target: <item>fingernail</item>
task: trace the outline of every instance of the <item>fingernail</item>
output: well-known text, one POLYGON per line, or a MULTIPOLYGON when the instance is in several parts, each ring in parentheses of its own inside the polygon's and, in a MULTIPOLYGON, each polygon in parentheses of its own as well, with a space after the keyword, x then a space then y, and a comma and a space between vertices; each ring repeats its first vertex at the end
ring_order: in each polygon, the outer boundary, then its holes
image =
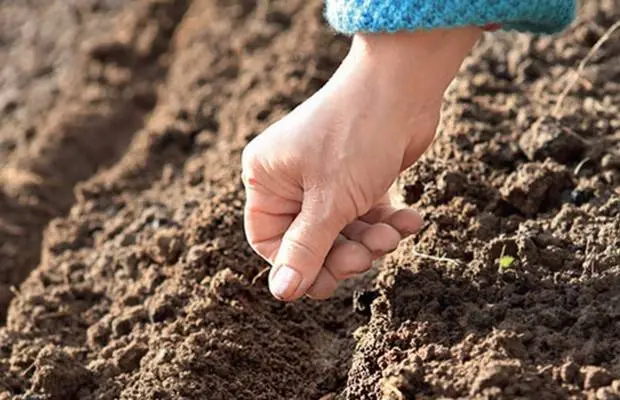
POLYGON ((302 279, 301 274, 294 269, 286 265, 280 265, 275 271, 269 283, 270 290, 274 296, 280 299, 287 299, 293 295, 301 283, 302 279))

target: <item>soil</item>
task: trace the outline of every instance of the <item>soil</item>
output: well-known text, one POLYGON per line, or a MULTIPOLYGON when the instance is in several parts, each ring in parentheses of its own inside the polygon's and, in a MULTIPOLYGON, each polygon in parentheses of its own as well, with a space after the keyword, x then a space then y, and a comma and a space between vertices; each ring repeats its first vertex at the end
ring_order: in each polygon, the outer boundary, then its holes
POLYGON ((322 21, 320 0, 147 0, 139 2, 83 0, 0 3, 0 320, 0 399, 256 399, 565 398, 620 399, 620 29, 591 56, 587 53, 620 17, 618 0, 585 1, 579 20, 563 34, 551 37, 497 33, 487 35, 474 51, 447 94, 441 127, 432 149, 399 179, 396 189, 403 202, 422 211, 428 224, 369 274, 349 282, 329 301, 283 304, 270 298, 263 264, 244 241, 242 225, 243 192, 239 168, 240 154, 246 143, 321 87, 347 52, 349 39, 334 35, 322 21), (562 94, 586 56, 588 62, 565 99, 562 94))

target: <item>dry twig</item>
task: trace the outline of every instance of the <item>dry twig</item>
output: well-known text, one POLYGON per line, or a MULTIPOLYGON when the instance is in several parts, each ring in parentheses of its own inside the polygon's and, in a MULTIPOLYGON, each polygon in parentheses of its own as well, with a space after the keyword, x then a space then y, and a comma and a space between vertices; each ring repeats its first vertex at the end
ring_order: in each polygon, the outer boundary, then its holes
POLYGON ((602 46, 620 26, 620 21, 618 21, 610 27, 596 43, 580 63, 574 72, 572 78, 560 95, 553 111, 552 115, 557 118, 559 114, 562 105, 565 99, 574 86, 579 80, 587 64, 602 46))
POLYGON ((414 249, 415 250, 412 250, 413 255, 421 258, 428 259, 433 261, 440 262, 450 263, 458 266, 463 265, 461 261, 445 257, 442 257, 434 256, 418 252, 414 249))
POLYGON ((252 280, 251 285, 253 286, 269 271, 271 267, 269 266, 261 270, 252 280))
POLYGON ((590 161, 591 161, 589 157, 586 157, 578 164, 574 170, 574 175, 577 176, 578 176, 585 165, 586 164, 590 161))

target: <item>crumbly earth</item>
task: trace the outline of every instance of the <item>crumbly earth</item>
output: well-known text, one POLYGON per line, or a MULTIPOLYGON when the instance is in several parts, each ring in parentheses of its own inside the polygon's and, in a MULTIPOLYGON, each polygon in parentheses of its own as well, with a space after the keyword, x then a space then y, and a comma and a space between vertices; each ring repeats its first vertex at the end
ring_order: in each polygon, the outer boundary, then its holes
POLYGON ((72 2, 59 0, 46 2, 0 2, 0 321, 4 321, 6 308, 13 294, 10 288, 24 280, 40 260, 42 235, 47 224, 51 219, 67 214, 75 200, 73 189, 76 184, 94 175, 100 168, 111 164, 121 157, 134 135, 142 128, 149 113, 157 102, 157 88, 165 76, 170 61, 166 58, 174 30, 188 7, 187 1, 163 2, 127 2, 120 0, 83 0, 72 2))
POLYGON ((322 22, 320 0, 146 0, 138 2, 84 0, 0 3, 0 320, 0 399, 361 399, 462 398, 620 399, 620 28, 593 53, 591 49, 620 17, 619 0, 586 1, 579 22, 560 36, 544 37, 499 33, 486 36, 468 60, 447 95, 441 128, 432 149, 399 179, 396 189, 403 202, 419 209, 428 221, 422 232, 405 242, 372 273, 347 283, 331 301, 284 304, 271 299, 266 288, 265 265, 245 243, 242 226, 243 191, 239 169, 240 153, 249 140, 317 90, 329 77, 348 49, 348 39, 334 35, 322 22), (589 60, 579 75, 574 73, 583 59, 589 60))

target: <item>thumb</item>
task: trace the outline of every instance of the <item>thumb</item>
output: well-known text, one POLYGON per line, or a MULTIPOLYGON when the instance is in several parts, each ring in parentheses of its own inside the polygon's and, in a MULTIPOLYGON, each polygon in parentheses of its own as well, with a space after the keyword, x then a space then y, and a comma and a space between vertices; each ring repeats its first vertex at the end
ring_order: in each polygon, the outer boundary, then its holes
POLYGON ((326 257, 338 235, 346 224, 345 219, 336 215, 332 212, 326 212, 330 207, 325 204, 304 204, 301 211, 293 221, 284 235, 274 264, 269 277, 269 288, 273 295, 280 300, 291 301, 300 297, 311 287, 319 273, 326 257))

